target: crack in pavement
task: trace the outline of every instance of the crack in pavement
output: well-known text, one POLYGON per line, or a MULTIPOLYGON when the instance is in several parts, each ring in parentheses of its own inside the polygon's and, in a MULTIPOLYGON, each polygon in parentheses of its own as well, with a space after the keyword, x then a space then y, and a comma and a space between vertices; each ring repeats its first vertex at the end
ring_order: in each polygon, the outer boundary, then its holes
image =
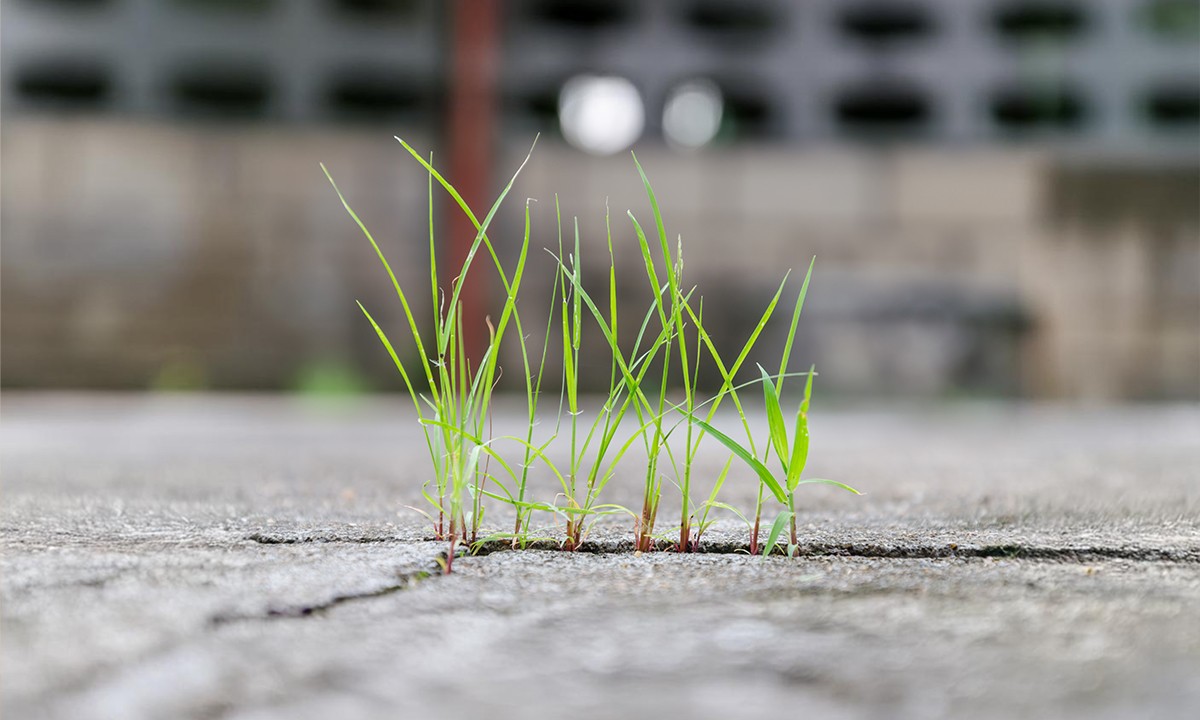
MULTIPOLYGON (((1123 560, 1152 562, 1200 563, 1200 546, 1177 548, 1090 545, 1062 546, 1014 543, 970 544, 916 544, 865 542, 830 542, 826 543, 800 543, 796 550, 796 557, 852 557, 906 559, 979 558, 1001 558, 1077 562, 1105 560, 1123 560)), ((246 539, 265 544, 344 543, 404 543, 413 541, 396 537, 374 536, 312 535, 266 535, 255 532, 246 539)), ((577 551, 592 554, 634 554, 632 539, 585 540, 577 551)), ((749 554, 749 543, 716 541, 702 544, 699 554, 749 554)), ((465 544, 460 547, 459 554, 479 556, 514 550, 510 541, 491 541, 476 544, 472 551, 467 553, 465 544)), ((540 550, 564 550, 556 541, 540 540, 526 544, 525 549, 540 550)), ((655 551, 671 551, 675 545, 668 541, 658 541, 655 551)), ((776 553, 784 554, 782 547, 776 553)))
POLYGON ((259 613, 237 613, 221 612, 208 616, 207 621, 197 617, 201 624, 190 625, 176 636, 163 638, 152 646, 113 666, 94 668, 78 677, 60 683, 48 693, 22 698, 22 702, 36 704, 48 697, 56 701, 81 696, 112 681, 128 669, 150 665, 202 637, 206 630, 214 631, 231 624, 317 616, 344 604, 386 596, 411 588, 423 580, 440 575, 445 559, 445 552, 437 554, 438 560, 429 564, 427 569, 404 572, 397 570, 395 582, 378 588, 356 592, 343 593, 317 603, 268 608, 259 613))
POLYGON ((245 537, 246 540, 265 545, 282 545, 312 543, 339 543, 362 544, 399 542, 412 542, 412 540, 395 536, 372 536, 332 534, 315 535, 308 534, 265 533, 255 532, 245 537))
POLYGON ((210 617, 208 623, 211 628, 241 622, 302 618, 322 614, 347 603, 387 596, 407 589, 426 579, 440 575, 445 558, 444 553, 439 563, 428 569, 398 575, 395 583, 374 589, 340 594, 318 603, 279 607, 270 607, 260 613, 219 613, 210 617))

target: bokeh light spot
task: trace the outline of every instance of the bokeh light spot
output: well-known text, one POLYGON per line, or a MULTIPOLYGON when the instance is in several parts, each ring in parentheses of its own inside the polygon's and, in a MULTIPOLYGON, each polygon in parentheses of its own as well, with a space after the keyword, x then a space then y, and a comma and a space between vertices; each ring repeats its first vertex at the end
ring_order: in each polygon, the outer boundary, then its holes
POLYGON ((674 87, 666 100, 663 117, 663 128, 666 138, 671 144, 688 148, 698 148, 711 142, 716 136, 720 128, 724 102, 719 88, 713 82, 706 80, 691 80, 674 87))
POLYGON ((641 97, 633 83, 622 77, 582 75, 570 79, 562 88, 559 99, 559 119, 563 135, 571 144, 587 152, 599 155, 613 154, 629 147, 640 137, 645 124, 644 107, 641 97))

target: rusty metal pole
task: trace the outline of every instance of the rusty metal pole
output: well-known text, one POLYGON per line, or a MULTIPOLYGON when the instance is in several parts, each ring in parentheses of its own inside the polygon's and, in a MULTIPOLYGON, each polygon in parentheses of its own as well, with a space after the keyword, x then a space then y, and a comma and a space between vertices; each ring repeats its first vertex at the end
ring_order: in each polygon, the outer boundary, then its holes
MULTIPOLYGON (((499 52, 500 0, 453 0, 451 8, 452 46, 448 133, 449 179, 481 221, 490 205, 488 194, 495 127, 495 90, 499 52)), ((489 262, 481 253, 474 263, 463 286, 460 298, 463 316, 464 350, 473 363, 478 363, 485 346, 486 269, 475 266, 489 262)), ((456 270, 462 267, 477 232, 472 223, 453 202, 448 202, 446 224, 449 234, 448 267, 456 270)))

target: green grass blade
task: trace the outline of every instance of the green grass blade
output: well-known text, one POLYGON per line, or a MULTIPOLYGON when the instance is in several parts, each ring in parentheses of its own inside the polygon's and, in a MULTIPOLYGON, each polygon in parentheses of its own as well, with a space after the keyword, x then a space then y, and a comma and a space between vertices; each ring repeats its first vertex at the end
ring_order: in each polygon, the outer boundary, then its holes
MULTIPOLYGON (((732 400, 747 437, 748 445, 751 454, 757 456, 753 433, 752 433, 737 391, 742 388, 734 385, 734 373, 726 367, 719 352, 699 317, 691 308, 686 302, 683 306, 696 325, 699 338, 698 345, 703 344, 708 348, 710 356, 716 365, 723 379, 723 384, 717 395, 708 401, 701 403, 696 407, 702 407, 707 404, 712 404, 707 414, 706 421, 711 422, 716 415, 716 411, 724 397, 728 395, 732 400)), ((696 440, 697 448, 702 439, 702 435, 696 440)), ((749 352, 747 346, 743 352, 749 352)))
MULTIPOLYGON (((459 193, 437 170, 406 142, 397 136, 395 139, 431 174, 452 198, 477 230, 477 235, 470 248, 457 278, 454 283, 449 308, 456 308, 469 269, 481 244, 485 247, 494 263, 505 291, 511 298, 513 289, 486 231, 518 177, 528 162, 533 151, 533 146, 524 160, 510 179, 489 210, 482 223, 459 193)), ((452 331, 448 323, 440 339, 439 347, 444 347, 448 339, 447 334, 452 331)), ((534 148, 537 141, 535 137, 534 148)))
POLYGON ((778 542, 779 538, 793 514, 791 511, 785 510, 779 513, 771 527, 762 551, 762 556, 765 558, 771 554, 778 542))
POLYGON ((772 299, 768 304, 755 327, 743 346, 738 356, 730 367, 730 374, 735 376, 749 354, 774 313, 790 275, 790 271, 785 275, 772 299))
MULTIPOLYGON (((428 245, 430 268, 431 309, 433 315, 435 331, 441 325, 441 314, 439 306, 439 289, 437 265, 437 256, 434 224, 433 175, 429 172, 427 181, 428 231, 428 245)), ((429 162, 432 167, 433 155, 431 151, 429 158, 429 162)))
MULTIPOLYGON (((574 225, 574 250, 572 259, 573 273, 572 280, 574 285, 581 285, 582 281, 581 276, 582 261, 578 217, 574 217, 573 221, 574 225)), ((572 298, 572 320, 573 328, 572 344, 578 349, 581 344, 581 301, 575 294, 572 298)))
POLYGON ((814 484, 820 484, 829 485, 843 489, 856 495, 863 495, 863 493, 846 484, 827 479, 814 478, 798 481, 797 485, 814 484))
POLYGON ((362 304, 356 301, 361 311, 367 319, 385 348, 401 376, 419 417, 422 415, 420 403, 418 399, 420 396, 414 387, 406 370, 386 334, 362 304))
POLYGON ((746 516, 737 508, 724 502, 716 501, 712 501, 710 504, 714 507, 726 510, 733 513, 736 516, 749 528, 752 524, 746 516))
POLYGON ((707 519, 709 511, 717 501, 716 499, 727 478, 735 456, 731 455, 723 467, 706 501, 702 506, 703 509, 700 515, 699 522, 702 527, 707 526, 707 519))
MULTIPOLYGON (((532 442, 536 419, 537 409, 545 367, 545 363, 549 342, 549 326, 553 321, 553 298, 557 288, 557 272, 551 296, 552 301, 547 320, 546 340, 543 342, 541 358, 535 381, 530 361, 527 339, 518 313, 514 317, 516 322, 523 369, 528 413, 527 442, 532 442)), ((522 473, 518 485, 518 499, 524 499, 530 466, 533 460, 527 449, 522 464, 522 473)), ((531 229, 530 212, 531 199, 527 199, 524 216, 524 229, 523 240, 524 246, 528 247, 531 229)))
MULTIPOLYGON (((734 386, 735 378, 742 365, 750 353, 773 314, 789 276, 785 275, 775 294, 744 344, 733 364, 727 368, 697 313, 693 311, 689 304, 684 303, 684 309, 696 326, 700 341, 708 348, 710 356, 715 362, 725 383, 712 400, 707 419, 711 422, 725 395, 731 395, 745 426, 745 417, 736 390, 741 389, 734 386)), ((750 450, 757 454, 751 439, 750 450)), ((748 438, 753 438, 747 426, 748 438)))
MULTIPOLYGON (((632 221, 638 241, 648 279, 654 289, 662 287, 659 281, 653 258, 646 235, 640 224, 630 211, 626 213, 632 221)), ((665 326, 669 323, 665 304, 662 298, 663 294, 661 291, 654 296, 661 323, 665 326)), ((674 285, 673 280, 669 280, 667 287, 669 291, 674 292, 674 285)), ((673 277, 673 273, 668 272, 669 277, 673 277)))
MULTIPOLYGON (((579 285, 574 286, 574 291, 579 293, 579 297, 595 319, 613 353, 623 378, 629 391, 649 406, 649 402, 640 388, 640 376, 635 377, 632 369, 620 352, 617 339, 598 307, 588 293, 579 285)), ((653 357, 653 353, 666 342, 666 331, 663 331, 652 345, 652 350, 646 352, 649 357, 653 357)), ((560 268, 569 273, 561 258, 557 261, 560 268)), ((636 402, 634 407, 640 409, 640 405, 636 402)))
POLYGON ((815 365, 811 365, 809 370, 804 393, 804 397, 800 407, 800 412, 806 415, 809 409, 812 395, 813 381, 815 374, 815 365))
POLYGON ((562 303, 561 320, 562 346, 563 359, 564 381, 569 412, 573 415, 578 411, 577 394, 577 380, 575 374, 576 361, 571 340, 572 334, 570 326, 570 314, 567 310, 569 306, 565 296, 562 303))
MULTIPOLYGON (((610 323, 614 336, 619 338, 617 311, 616 268, 613 246, 609 207, 607 197, 605 203, 605 222, 608 252, 610 260, 609 279, 610 323)), ((610 370, 610 388, 615 385, 616 377, 615 360, 610 370)))
POLYGON ((775 384, 766 370, 759 366, 761 372, 765 406, 769 427, 769 432, 772 444, 783 467, 787 469, 786 462, 789 457, 786 427, 784 423, 781 407, 775 384))
POLYGON ((797 414, 795 436, 791 456, 787 469, 787 480, 789 492, 794 491, 806 465, 810 445, 808 419, 807 415, 810 404, 815 366, 811 366, 806 383, 804 397, 797 414))
POLYGON ((693 416, 691 420, 701 427, 707 433, 723 445, 751 468, 768 488, 780 503, 787 504, 787 496, 782 487, 769 470, 746 449, 734 440, 707 423, 693 416))
POLYGON ((670 254, 669 243, 661 213, 660 208, 650 182, 635 154, 630 152, 651 205, 652 212, 656 223, 656 227, 668 267, 668 275, 673 275, 670 269, 670 254))
POLYGON ((806 465, 809 447, 809 433, 806 415, 801 414, 798 418, 793 447, 787 470, 787 483, 789 492, 794 491, 806 465))
POLYGON ((727 461, 719 475, 709 496, 707 502, 710 505, 714 503, 727 477, 734 458, 731 456, 727 461))
POLYGON ((456 434, 472 442, 474 446, 471 451, 471 472, 475 471, 474 467, 478 462, 478 454, 482 453, 495 460, 502 468, 510 478, 515 480, 520 476, 503 457, 491 447, 491 441, 487 441, 457 426, 437 420, 423 419, 421 424, 435 426, 456 434))
POLYGON ((784 379, 798 324, 812 275, 815 264, 815 255, 811 261, 795 305, 787 338, 781 359, 779 371, 779 390, 782 390, 784 379))
POLYGON ((422 365, 429 383, 431 394, 437 395, 438 391, 433 380, 432 372, 426 359, 427 355, 421 337, 420 330, 406 296, 401 287, 395 274, 380 247, 361 219, 350 205, 338 187, 323 162, 320 166, 346 211, 350 216, 370 243, 386 271, 399 298, 419 354, 422 359, 422 365))

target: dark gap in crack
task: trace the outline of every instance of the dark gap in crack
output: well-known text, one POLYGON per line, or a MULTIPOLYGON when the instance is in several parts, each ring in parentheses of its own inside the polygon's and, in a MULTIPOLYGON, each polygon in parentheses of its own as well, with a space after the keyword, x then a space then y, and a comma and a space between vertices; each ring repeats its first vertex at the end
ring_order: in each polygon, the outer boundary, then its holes
POLYGON ((257 543, 268 545, 283 545, 312 543, 316 544, 327 543, 341 543, 364 544, 398 542, 410 542, 411 540, 404 538, 392 536, 362 536, 340 535, 280 534, 255 532, 249 535, 244 539, 257 543))
MULTIPOLYGON (((1103 560, 1122 560, 1156 562, 1200 563, 1200 547, 1173 548, 1092 546, 1058 547, 1016 543, 978 545, 940 544, 895 544, 864 542, 826 542, 822 543, 800 543, 795 554, 801 557, 855 557, 900 559, 999 558, 1081 562, 1103 560)), ((365 537, 304 535, 266 535, 257 532, 246 539, 265 544, 415 542, 398 537, 370 536, 365 537)), ((458 555, 486 556, 493 553, 521 549, 549 551, 564 551, 560 542, 549 540, 531 541, 516 549, 508 539, 476 543, 470 550, 466 544, 459 545, 458 555)), ((595 554, 635 553, 632 539, 584 540, 576 552, 595 554)), ((710 541, 701 544, 699 554, 748 554, 748 542, 710 541)), ((654 547, 657 552, 672 552, 675 544, 670 541, 659 540, 654 547)), ((784 548, 777 548, 776 554, 785 554, 784 548)), ((421 540, 432 542, 432 537, 421 540)))
MULTIPOLYGON (((1093 546, 1055 547, 1016 544, 966 545, 893 545, 878 543, 801 543, 796 550, 797 557, 851 557, 907 559, 980 558, 1004 558, 1080 562, 1103 560, 1121 560, 1161 562, 1200 563, 1200 548, 1166 549, 1162 548, 1093 546)), ((576 552, 597 554, 633 553, 633 540, 586 540, 576 552)), ((703 543, 698 554, 749 554, 749 543, 727 542, 703 543)), ((494 541, 476 546, 473 554, 477 556, 513 550, 510 542, 494 541)), ((546 550, 563 550, 558 544, 549 540, 526 544, 525 549, 546 550)), ((655 551, 672 551, 675 545, 668 541, 659 541, 655 551)), ((785 549, 779 547, 774 554, 785 555, 785 549)))

